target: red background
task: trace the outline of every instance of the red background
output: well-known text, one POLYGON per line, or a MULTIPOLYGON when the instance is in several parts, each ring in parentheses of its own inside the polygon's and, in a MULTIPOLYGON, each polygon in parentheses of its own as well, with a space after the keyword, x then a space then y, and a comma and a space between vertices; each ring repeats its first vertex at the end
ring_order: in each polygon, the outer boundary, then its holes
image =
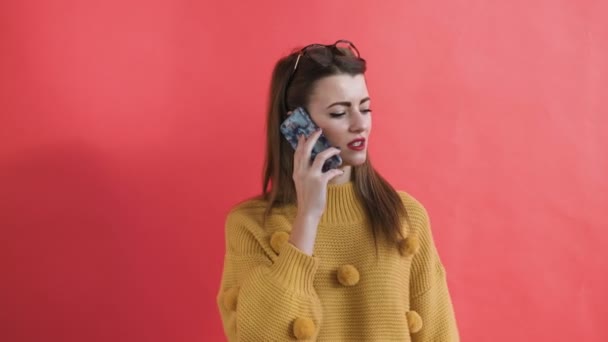
POLYGON ((410 192, 425 204, 431 216, 436 241, 446 268, 463 341, 607 341, 608 235, 608 45, 607 2, 595 1, 366 1, 109 1, 25 0, 0 3, 0 227, 0 329, 2 341, 220 341, 224 339, 215 303, 223 259, 223 221, 230 205, 259 191, 264 145, 264 111, 270 74, 274 61, 295 46, 346 38, 353 40, 369 63, 368 83, 374 104, 374 123, 370 151, 377 168, 398 188, 410 192))

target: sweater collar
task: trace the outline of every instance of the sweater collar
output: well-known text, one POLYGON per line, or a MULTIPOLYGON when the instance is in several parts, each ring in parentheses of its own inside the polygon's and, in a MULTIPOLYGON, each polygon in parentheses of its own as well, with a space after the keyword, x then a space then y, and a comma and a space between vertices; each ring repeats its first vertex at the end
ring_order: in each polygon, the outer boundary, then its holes
MULTIPOLYGON (((351 223, 359 223, 366 219, 366 214, 362 202, 356 195, 354 181, 350 181, 342 184, 328 184, 327 189, 327 196, 326 207, 319 223, 321 225, 325 225, 351 223)), ((295 205, 290 208, 292 218, 294 218, 297 213, 297 209, 295 205)))
POLYGON ((327 224, 346 223, 361 222, 365 217, 365 212, 362 201, 360 200, 355 191, 355 186, 353 180, 342 184, 328 184, 327 193, 327 199, 326 208, 319 224, 327 224))

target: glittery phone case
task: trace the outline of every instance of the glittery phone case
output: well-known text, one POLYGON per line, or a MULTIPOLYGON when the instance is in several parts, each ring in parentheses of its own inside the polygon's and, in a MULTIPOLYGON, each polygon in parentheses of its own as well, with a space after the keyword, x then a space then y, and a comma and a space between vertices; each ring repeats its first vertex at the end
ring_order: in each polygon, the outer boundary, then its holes
MULTIPOLYGON (((280 126, 280 130, 283 135, 295 150, 298 143, 298 136, 303 134, 308 138, 318 127, 312 120, 307 112, 301 107, 297 107, 288 118, 284 120, 280 126)), ((332 146, 331 145, 325 136, 321 135, 313 147, 311 154, 311 160, 314 160, 317 154, 332 146)), ((342 164, 342 160, 339 155, 335 155, 327 159, 322 168, 322 172, 336 168, 342 164)))

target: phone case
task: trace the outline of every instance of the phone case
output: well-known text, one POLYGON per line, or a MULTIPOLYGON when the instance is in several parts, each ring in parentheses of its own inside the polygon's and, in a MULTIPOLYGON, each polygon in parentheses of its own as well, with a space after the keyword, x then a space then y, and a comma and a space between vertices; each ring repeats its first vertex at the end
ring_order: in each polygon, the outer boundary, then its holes
MULTIPOLYGON (((298 143, 298 136, 303 134, 308 138, 318 127, 312 120, 307 112, 302 107, 298 107, 293 112, 286 120, 284 120, 280 126, 280 130, 295 151, 298 143)), ((311 152, 311 160, 314 160, 317 154, 332 146, 324 135, 320 135, 311 152)), ((342 160, 339 155, 335 155, 327 159, 322 168, 322 172, 336 168, 342 164, 342 160)))

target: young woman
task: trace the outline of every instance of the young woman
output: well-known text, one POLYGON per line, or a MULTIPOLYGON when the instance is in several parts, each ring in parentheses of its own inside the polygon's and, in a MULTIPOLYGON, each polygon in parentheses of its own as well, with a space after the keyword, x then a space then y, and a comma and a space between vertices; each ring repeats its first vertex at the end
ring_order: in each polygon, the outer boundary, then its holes
POLYGON ((422 205, 407 193, 395 190, 372 166, 367 152, 372 126, 371 102, 365 79, 366 63, 352 43, 342 40, 330 45, 312 44, 279 60, 273 71, 267 120, 267 145, 262 195, 235 205, 226 218, 226 254, 218 301, 225 332, 230 341, 279 341, 302 340, 336 341, 459 341, 459 336, 443 267, 434 244, 427 213, 422 205), (279 131, 280 124, 298 107, 303 107, 320 129, 308 137, 300 137, 295 151, 279 131), (322 133, 334 147, 319 153, 311 163, 311 149, 322 133), (338 153, 343 161, 339 168, 322 172, 324 162, 338 153))

